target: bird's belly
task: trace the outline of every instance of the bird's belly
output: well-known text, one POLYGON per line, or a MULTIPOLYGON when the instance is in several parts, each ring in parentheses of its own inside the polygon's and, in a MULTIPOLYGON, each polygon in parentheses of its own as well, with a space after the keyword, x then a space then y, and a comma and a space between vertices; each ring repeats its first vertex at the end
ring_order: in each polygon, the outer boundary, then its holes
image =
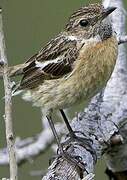
POLYGON ((28 101, 32 101, 33 103, 33 105, 42 107, 47 110, 61 108, 66 108, 75 103, 78 99, 77 93, 80 94, 78 93, 80 92, 76 92, 74 88, 69 85, 67 85, 67 88, 65 84, 64 85, 65 80, 66 79, 60 79, 56 80, 50 80, 44 81, 44 83, 35 89, 26 91, 22 96, 24 100, 28 101))
POLYGON ((90 99, 90 98, 94 96, 100 89, 100 85, 99 85, 96 80, 95 83, 93 86, 88 85, 84 86, 84 82, 81 80, 77 82, 75 80, 74 84, 71 80, 71 79, 67 81, 64 79, 60 79, 58 80, 49 80, 45 81, 42 85, 37 88, 33 90, 28 90, 28 91, 24 93, 23 98, 24 99, 28 101, 32 101, 34 106, 38 106, 44 108, 46 112, 47 111, 51 109, 55 109, 66 108, 85 102, 84 103, 86 106, 90 99))

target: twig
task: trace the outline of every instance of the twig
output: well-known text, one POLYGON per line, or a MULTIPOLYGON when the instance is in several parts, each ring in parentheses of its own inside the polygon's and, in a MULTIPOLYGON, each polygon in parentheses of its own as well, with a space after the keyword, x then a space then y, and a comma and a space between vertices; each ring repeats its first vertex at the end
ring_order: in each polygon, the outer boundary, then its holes
POLYGON ((8 63, 6 54, 6 50, 4 36, 3 28, 2 15, 2 11, 1 9, 0 16, 0 45, 1 61, 3 64, 3 78, 4 82, 5 96, 5 118, 4 116, 5 121, 6 133, 6 138, 9 155, 10 169, 10 179, 12 180, 16 180, 18 179, 17 170, 17 166, 15 152, 14 143, 14 139, 12 123, 12 108, 11 93, 10 80, 8 76, 8 63))
POLYGON ((120 44, 127 43, 127 36, 122 36, 118 37, 118 44, 120 44))

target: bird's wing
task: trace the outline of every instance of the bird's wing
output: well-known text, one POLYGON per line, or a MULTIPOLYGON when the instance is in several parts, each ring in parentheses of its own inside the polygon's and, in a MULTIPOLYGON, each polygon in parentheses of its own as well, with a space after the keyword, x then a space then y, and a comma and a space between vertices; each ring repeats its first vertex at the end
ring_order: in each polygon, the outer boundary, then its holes
POLYGON ((31 62, 30 63, 23 71, 24 74, 18 89, 28 89, 36 87, 42 83, 43 83, 44 80, 55 79, 60 78, 71 72, 73 70, 74 62, 76 59, 78 55, 77 43, 76 40, 71 40, 67 38, 64 36, 60 35, 53 39, 43 48, 36 54, 27 61, 27 62, 31 62))

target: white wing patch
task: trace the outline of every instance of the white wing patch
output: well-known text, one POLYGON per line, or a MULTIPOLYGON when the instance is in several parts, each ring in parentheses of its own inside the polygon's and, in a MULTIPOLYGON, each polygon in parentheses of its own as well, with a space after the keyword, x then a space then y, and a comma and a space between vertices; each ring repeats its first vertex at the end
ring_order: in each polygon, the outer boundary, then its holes
POLYGON ((78 38, 76 36, 70 35, 71 36, 67 36, 67 40, 68 39, 72 41, 76 40, 77 42, 78 38))
POLYGON ((44 68, 48 65, 52 63, 55 63, 62 62, 63 58, 63 56, 61 56, 53 60, 50 60, 42 62, 36 61, 38 60, 35 61, 36 67, 43 69, 44 68))

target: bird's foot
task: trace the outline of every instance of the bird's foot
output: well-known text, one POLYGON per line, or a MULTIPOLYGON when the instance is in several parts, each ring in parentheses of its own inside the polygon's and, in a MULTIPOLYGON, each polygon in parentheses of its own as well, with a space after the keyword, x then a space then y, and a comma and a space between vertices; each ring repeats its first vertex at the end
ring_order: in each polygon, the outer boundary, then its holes
POLYGON ((92 145, 93 141, 82 132, 78 131, 73 131, 73 130, 69 122, 67 117, 66 116, 66 115, 62 109, 60 109, 60 112, 63 118, 69 132, 70 133, 66 136, 69 137, 63 144, 64 145, 68 145, 72 143, 70 142, 76 143, 81 146, 83 147, 92 154, 95 161, 97 160, 97 156, 95 151, 93 150, 92 145), (80 134, 81 135, 76 135, 76 134, 80 134))
MULTIPOLYGON (((88 173, 85 168, 86 164, 84 164, 81 157, 79 156, 74 156, 70 154, 72 153, 67 152, 67 150, 63 148, 62 149, 63 150, 59 149, 58 148, 57 155, 58 153, 57 157, 61 157, 64 158, 70 163, 74 166, 79 168, 83 171, 86 171, 88 173)), ((61 144, 62 146, 63 147, 63 144, 61 144)))
POLYGON ((50 157, 49 164, 50 166, 51 164, 56 158, 60 158, 61 157, 65 159, 74 166, 80 168, 83 172, 86 171, 88 173, 86 169, 85 170, 86 163, 85 165, 82 161, 82 158, 79 156, 73 156, 65 150, 63 148, 62 151, 58 147, 57 154, 58 155, 54 155, 51 159, 50 157))
POLYGON ((66 139, 62 144, 62 146, 67 146, 72 144, 73 143, 74 143, 85 148, 85 149, 91 153, 95 162, 97 161, 97 157, 96 153, 93 149, 93 146, 92 148, 93 141, 82 132, 78 131, 74 131, 70 133, 69 133, 66 138, 66 139), (76 135, 76 134, 80 134, 81 135, 76 135))

